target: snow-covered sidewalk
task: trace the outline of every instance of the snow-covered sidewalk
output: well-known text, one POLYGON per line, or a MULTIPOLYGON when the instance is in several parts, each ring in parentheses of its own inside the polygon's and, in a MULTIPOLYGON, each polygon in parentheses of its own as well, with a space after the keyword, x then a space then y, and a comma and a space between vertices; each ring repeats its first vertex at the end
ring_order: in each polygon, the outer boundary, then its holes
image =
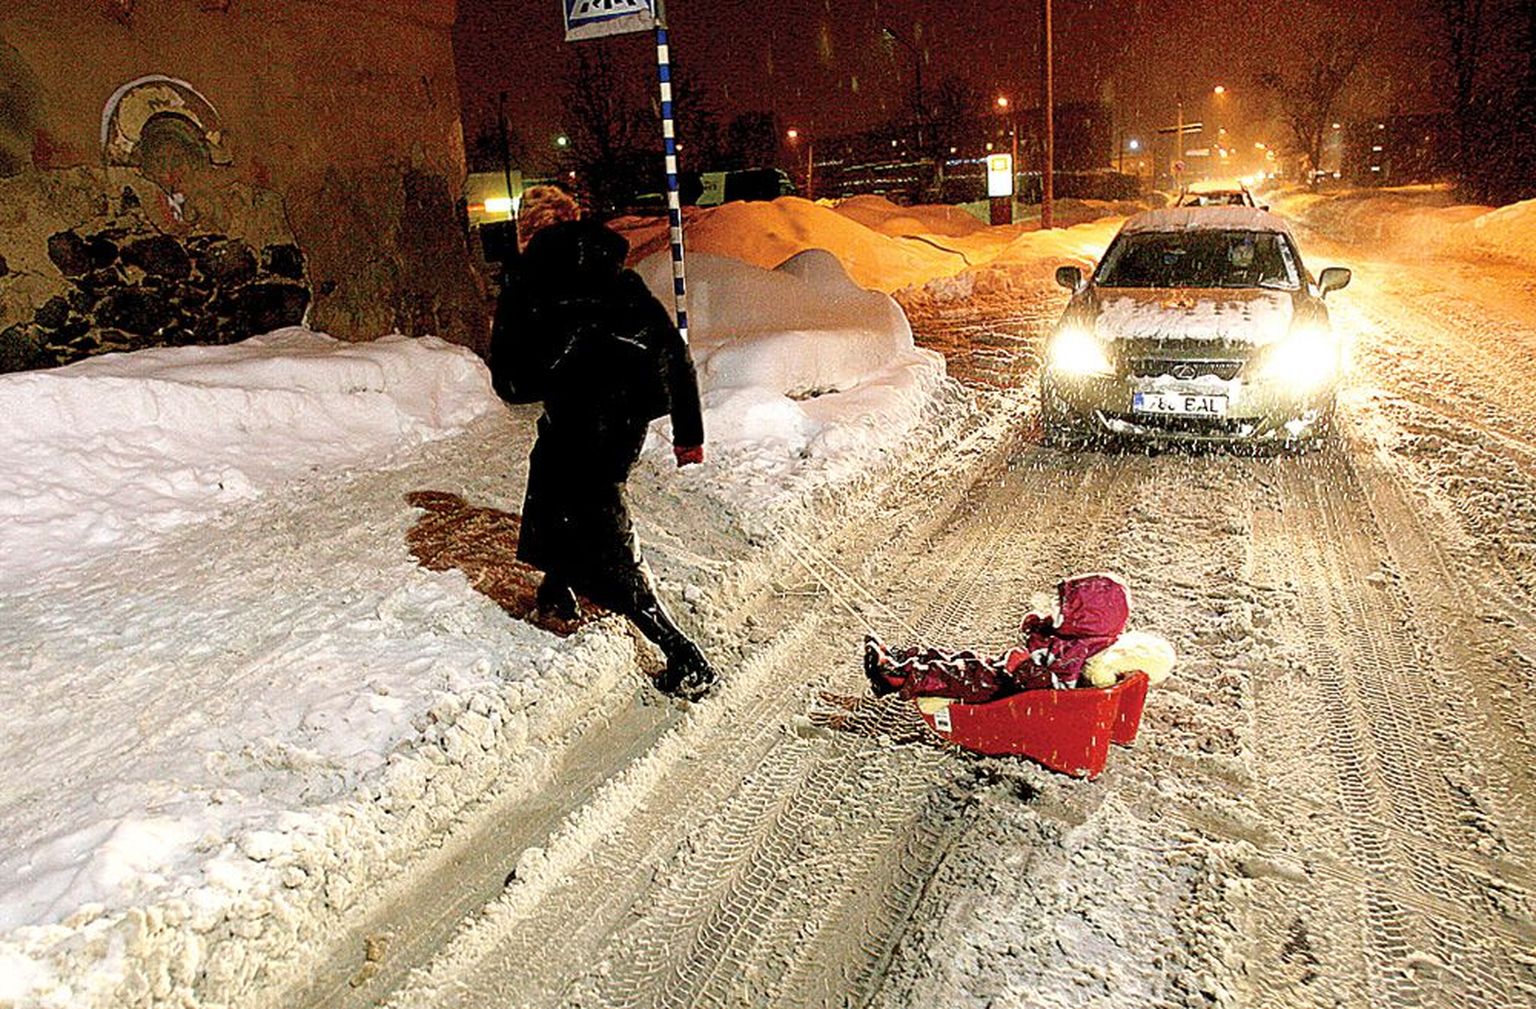
MULTIPOLYGON (((428 572, 409 555, 407 532, 423 513, 405 500, 413 490, 449 491, 478 506, 518 512, 535 409, 503 407, 474 355, 432 339, 350 344, 291 329, 230 347, 169 349, 98 358, 56 371, 0 376, 0 409, 12 431, 0 459, 9 480, 0 494, 0 697, 9 716, 0 732, 0 1005, 120 1006, 234 1001, 315 961, 329 935, 490 789, 535 791, 580 719, 643 690, 633 639, 618 620, 602 620, 563 640, 510 617, 457 571, 428 572)), ((713 617, 787 561, 772 545, 786 529, 816 537, 869 507, 885 477, 931 460, 963 433, 996 442, 1012 424, 1006 411, 985 417, 932 353, 914 350, 905 318, 887 296, 855 289, 832 258, 808 253, 778 271, 700 262, 700 289, 721 291, 717 312, 701 300, 694 348, 706 381, 709 465, 674 471, 661 422, 631 485, 643 542, 681 619, 709 637, 713 617), (800 324, 741 313, 738 306, 784 304, 798 304, 800 324)))

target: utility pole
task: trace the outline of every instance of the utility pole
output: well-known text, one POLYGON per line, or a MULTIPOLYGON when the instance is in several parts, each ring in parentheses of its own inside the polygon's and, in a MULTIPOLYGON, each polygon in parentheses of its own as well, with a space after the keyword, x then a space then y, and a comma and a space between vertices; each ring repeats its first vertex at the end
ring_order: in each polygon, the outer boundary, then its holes
POLYGON ((506 110, 507 91, 500 91, 498 98, 498 115, 499 141, 506 195, 509 202, 508 219, 515 222, 517 216, 513 191, 509 131, 506 110))
POLYGON ((1180 167, 1184 159, 1183 137, 1184 133, 1184 122, 1182 108, 1182 99, 1180 95, 1177 99, 1176 154, 1174 164, 1171 168, 1176 182, 1179 181, 1179 177, 1182 173, 1180 167))
POLYGON ((925 153, 924 134, 926 115, 923 93, 923 53, 916 45, 888 27, 882 27, 881 31, 884 36, 908 49, 913 54, 915 71, 915 86, 917 125, 917 147, 919 158, 925 153))
POLYGON ((810 137, 807 141, 806 183, 806 198, 814 201, 814 180, 813 176, 814 166, 814 137, 810 137))
POLYGON ((1042 170, 1042 195, 1040 227, 1047 230, 1053 227, 1054 152, 1052 0, 1043 0, 1043 66, 1044 162, 1042 170))

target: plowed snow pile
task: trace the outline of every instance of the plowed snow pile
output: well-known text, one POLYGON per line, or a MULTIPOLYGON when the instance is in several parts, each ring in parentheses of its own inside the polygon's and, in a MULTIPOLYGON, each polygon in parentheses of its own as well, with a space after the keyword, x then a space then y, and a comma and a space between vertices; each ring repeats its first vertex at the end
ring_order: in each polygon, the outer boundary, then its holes
POLYGON ((926 205, 902 207, 880 196, 865 195, 842 200, 835 207, 836 212, 884 235, 898 237, 926 234, 935 236, 966 237, 987 230, 987 226, 967 210, 947 205, 926 205))
POLYGON ((1452 202, 1452 195, 1442 186, 1415 186, 1396 189, 1347 191, 1342 193, 1289 193, 1276 199, 1279 210, 1329 234, 1352 241, 1411 247, 1418 253, 1445 254, 1472 259, 1491 257, 1536 265, 1536 199, 1497 208, 1452 202))
MULTIPOLYGON (((831 208, 792 196, 768 202, 736 202, 704 210, 688 209, 684 217, 688 252, 730 257, 770 270, 806 249, 823 249, 836 257, 856 286, 889 293, 981 267, 1036 236, 1023 226, 989 227, 954 207, 900 207, 880 197, 856 197, 831 208)), ((613 223, 630 241, 632 263, 667 250, 667 233, 664 219, 623 218, 613 223)))

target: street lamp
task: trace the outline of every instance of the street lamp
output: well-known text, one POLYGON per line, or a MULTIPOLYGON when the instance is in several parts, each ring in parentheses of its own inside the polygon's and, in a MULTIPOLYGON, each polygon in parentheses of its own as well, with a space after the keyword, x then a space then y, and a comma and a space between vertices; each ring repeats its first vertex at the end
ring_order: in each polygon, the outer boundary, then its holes
MULTIPOLYGON (((814 142, 812 138, 806 137, 805 190, 807 200, 814 200, 813 183, 813 158, 814 142)), ((791 128, 786 131, 786 138, 792 146, 797 146, 801 135, 799 129, 791 128)))

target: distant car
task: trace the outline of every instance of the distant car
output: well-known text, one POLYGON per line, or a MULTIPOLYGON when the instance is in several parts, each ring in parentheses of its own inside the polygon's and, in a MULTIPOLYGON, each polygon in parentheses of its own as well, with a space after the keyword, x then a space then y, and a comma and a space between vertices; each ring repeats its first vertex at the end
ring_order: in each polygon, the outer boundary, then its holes
POLYGON ((1314 283, 1284 220, 1261 210, 1247 207, 1169 208, 1136 215, 1124 224, 1088 280, 1075 265, 1058 268, 1055 279, 1074 293, 1047 348, 1041 374, 1041 410, 1046 439, 1059 445, 1115 436, 1167 440, 1267 441, 1295 446, 1316 445, 1327 437, 1346 355, 1322 297, 1349 284, 1352 271, 1339 267, 1325 269, 1314 283))
POLYGON ((1181 191, 1174 206, 1181 207, 1201 207, 1224 206, 1256 207, 1257 204, 1250 190, 1243 184, 1236 182, 1209 182, 1205 183, 1193 183, 1181 191))

